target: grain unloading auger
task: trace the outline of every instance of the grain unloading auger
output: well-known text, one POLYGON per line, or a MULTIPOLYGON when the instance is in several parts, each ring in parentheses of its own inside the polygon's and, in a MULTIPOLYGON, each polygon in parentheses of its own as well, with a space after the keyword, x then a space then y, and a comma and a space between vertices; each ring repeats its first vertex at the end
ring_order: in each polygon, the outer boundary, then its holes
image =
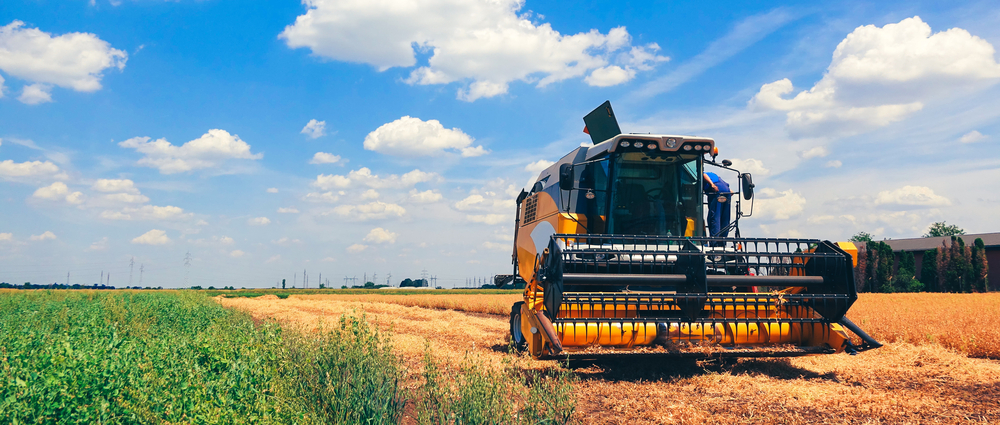
POLYGON ((740 238, 738 223, 745 215, 740 203, 749 201, 752 214, 753 185, 750 176, 731 168, 731 161, 717 163, 714 139, 673 135, 621 134, 608 101, 584 118, 595 146, 576 149, 541 173, 532 190, 519 195, 514 254, 515 273, 527 280, 523 301, 514 304, 511 314, 511 335, 514 343, 537 357, 571 355, 598 356, 610 354, 645 353, 683 357, 780 357, 847 352, 852 354, 881 346, 844 316, 857 298, 853 270, 857 250, 851 243, 801 239, 740 238), (737 236, 730 239, 727 228, 712 236, 706 236, 702 182, 706 164, 735 173, 741 190, 710 194, 723 203, 728 196, 735 204, 736 212, 731 228, 737 236), (848 331, 860 337, 861 345, 852 344, 848 331))

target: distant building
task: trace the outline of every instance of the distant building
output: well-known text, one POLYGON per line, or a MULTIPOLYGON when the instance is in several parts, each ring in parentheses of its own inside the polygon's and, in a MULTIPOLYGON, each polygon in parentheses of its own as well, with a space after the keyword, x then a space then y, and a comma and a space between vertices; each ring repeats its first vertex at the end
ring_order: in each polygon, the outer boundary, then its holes
MULTIPOLYGON (((1000 232, 994 233, 959 235, 967 246, 972 246, 977 238, 983 239, 989 270, 988 274, 990 289, 995 290, 1000 289, 1000 232)), ((922 267, 923 255, 925 251, 941 247, 945 241, 950 241, 951 236, 938 237, 903 239, 887 240, 883 241, 891 246, 895 253, 910 252, 914 253, 917 277, 919 280, 922 267)))

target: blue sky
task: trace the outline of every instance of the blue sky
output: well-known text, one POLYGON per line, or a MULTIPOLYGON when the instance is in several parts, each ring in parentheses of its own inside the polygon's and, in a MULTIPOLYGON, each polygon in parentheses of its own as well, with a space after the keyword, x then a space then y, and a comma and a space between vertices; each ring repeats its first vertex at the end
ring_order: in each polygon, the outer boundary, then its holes
POLYGON ((112 285, 128 285, 130 258, 135 260, 132 283, 142 285, 268 287, 284 278, 301 286, 303 269, 316 287, 320 275, 339 287, 345 276, 416 277, 425 269, 443 286, 464 286, 467 278, 509 273, 515 195, 543 167, 588 140, 580 117, 605 100, 612 100, 624 131, 714 136, 723 155, 754 174, 759 193, 753 217, 742 222, 744 236, 844 239, 861 230, 886 238, 918 237, 933 221, 948 220, 972 233, 998 230, 1000 198, 990 187, 1000 179, 1000 70, 995 49, 1000 43, 1000 8, 986 1, 944 6, 935 2, 722 3, 714 4, 423 0, 267 2, 203 1, 10 1, 0 7, 0 281, 47 282, 95 283, 109 271, 112 285))

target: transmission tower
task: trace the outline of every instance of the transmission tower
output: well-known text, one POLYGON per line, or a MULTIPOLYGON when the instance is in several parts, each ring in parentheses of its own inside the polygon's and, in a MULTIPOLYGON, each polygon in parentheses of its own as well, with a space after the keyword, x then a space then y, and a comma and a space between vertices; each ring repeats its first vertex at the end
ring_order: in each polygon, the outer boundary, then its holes
POLYGON ((144 269, 144 265, 141 264, 140 267, 140 275, 139 286, 142 286, 143 276, 144 269))
POLYGON ((129 263, 130 271, 129 282, 129 286, 132 286, 133 280, 134 259, 134 256, 130 258, 130 265, 129 263))
POLYGON ((185 287, 189 287, 189 272, 192 260, 192 257, 189 251, 185 254, 184 260, 185 272, 185 287))

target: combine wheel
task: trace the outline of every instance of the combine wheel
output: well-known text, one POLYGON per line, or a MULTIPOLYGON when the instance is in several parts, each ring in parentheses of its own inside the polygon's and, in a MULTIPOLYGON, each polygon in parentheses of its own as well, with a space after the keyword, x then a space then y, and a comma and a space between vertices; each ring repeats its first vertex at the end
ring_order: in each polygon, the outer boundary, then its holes
POLYGON ((527 341, 522 331, 521 318, 521 310, 525 302, 521 301, 513 304, 510 316, 510 333, 511 339, 516 350, 523 351, 527 348, 527 341))

